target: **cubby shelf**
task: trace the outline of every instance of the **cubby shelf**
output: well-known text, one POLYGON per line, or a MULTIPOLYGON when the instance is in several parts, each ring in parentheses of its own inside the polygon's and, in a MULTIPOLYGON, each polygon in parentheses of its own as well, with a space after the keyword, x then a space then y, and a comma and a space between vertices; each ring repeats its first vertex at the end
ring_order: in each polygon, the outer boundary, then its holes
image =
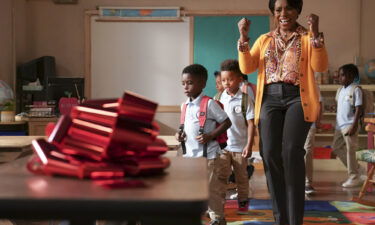
MULTIPOLYGON (((315 136, 318 137, 332 137, 333 139, 334 134, 335 133, 316 133, 315 136)), ((363 138, 367 138, 367 134, 359 134, 358 137, 363 138)))
MULTIPOLYGON (((334 92, 342 85, 335 84, 320 84, 319 86, 321 91, 334 91, 334 92)), ((375 84, 364 84, 362 85, 361 83, 361 87, 368 90, 373 91, 375 91, 375 84)))
MULTIPOLYGON (((335 96, 337 89, 342 86, 341 85, 335 84, 321 84, 319 85, 321 93, 323 97, 323 105, 325 100, 328 101, 334 101, 335 96)), ((333 138, 334 134, 332 130, 331 132, 320 133, 316 133, 316 142, 323 146, 326 145, 330 145, 333 140, 333 138)), ((334 112, 323 112, 322 119, 325 123, 331 123, 334 127, 335 123, 336 113, 334 112)), ((359 143, 360 147, 363 147, 367 146, 367 134, 360 133, 358 136, 359 138, 359 143)), ((362 89, 371 90, 369 91, 375 92, 375 84, 361 84, 362 89)))

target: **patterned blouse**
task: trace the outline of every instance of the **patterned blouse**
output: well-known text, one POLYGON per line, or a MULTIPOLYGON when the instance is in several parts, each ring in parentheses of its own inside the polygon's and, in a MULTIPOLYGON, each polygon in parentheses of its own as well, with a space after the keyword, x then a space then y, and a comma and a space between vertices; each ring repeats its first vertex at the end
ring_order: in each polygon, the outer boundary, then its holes
POLYGON ((299 63, 301 55, 301 35, 307 34, 307 30, 303 27, 299 25, 294 33, 290 37, 286 42, 282 38, 280 33, 278 29, 271 31, 269 35, 273 37, 273 40, 271 41, 265 54, 265 66, 266 84, 281 82, 299 85, 299 70, 300 72, 299 63))

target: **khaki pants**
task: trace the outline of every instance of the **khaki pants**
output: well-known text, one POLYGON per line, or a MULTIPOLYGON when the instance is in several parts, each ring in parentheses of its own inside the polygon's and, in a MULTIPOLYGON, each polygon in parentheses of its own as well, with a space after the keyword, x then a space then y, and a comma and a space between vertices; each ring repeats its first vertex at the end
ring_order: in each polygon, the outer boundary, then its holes
POLYGON ((232 167, 234 172, 236 183, 238 194, 238 201, 240 202, 244 201, 248 201, 249 187, 248 175, 247 170, 247 158, 242 157, 242 153, 236 152, 231 152, 224 149, 222 154, 220 154, 219 174, 219 178, 220 182, 224 183, 225 185, 220 187, 224 189, 220 190, 224 193, 224 199, 225 201, 226 186, 229 177, 232 172, 232 167))
POLYGON ((226 192, 221 191, 226 188, 226 183, 227 182, 223 183, 223 180, 219 179, 220 162, 220 158, 218 157, 216 158, 207 160, 209 189, 209 193, 208 210, 211 220, 217 220, 224 219, 225 217, 224 211, 225 197, 226 192))
POLYGON ((305 142, 304 148, 306 152, 305 157, 306 177, 306 185, 311 185, 313 181, 313 150, 315 143, 315 139, 316 129, 315 127, 311 127, 309 131, 308 135, 305 142))
POLYGON ((355 179, 353 178, 359 178, 358 163, 356 159, 356 152, 358 149, 358 129, 357 131, 354 135, 350 136, 345 136, 345 135, 348 131, 350 128, 350 126, 340 130, 335 130, 334 138, 333 143, 333 151, 339 158, 347 168, 349 177, 350 178, 355 179))

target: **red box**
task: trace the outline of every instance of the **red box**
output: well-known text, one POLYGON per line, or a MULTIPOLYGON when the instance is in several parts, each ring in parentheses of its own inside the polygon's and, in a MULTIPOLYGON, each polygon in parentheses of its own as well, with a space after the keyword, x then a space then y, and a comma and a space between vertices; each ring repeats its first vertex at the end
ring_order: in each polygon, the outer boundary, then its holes
POLYGON ((313 150, 313 158, 316 159, 329 159, 331 158, 332 148, 320 147, 315 147, 313 150))

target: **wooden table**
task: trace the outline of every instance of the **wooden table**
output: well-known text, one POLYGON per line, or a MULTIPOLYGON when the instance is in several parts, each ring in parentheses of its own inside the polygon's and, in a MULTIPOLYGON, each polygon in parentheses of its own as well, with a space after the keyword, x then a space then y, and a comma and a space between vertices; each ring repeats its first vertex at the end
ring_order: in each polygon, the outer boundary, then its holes
POLYGON ((166 171, 165 175, 143 178, 142 180, 147 184, 147 188, 119 189, 106 189, 95 184, 90 180, 82 180, 66 177, 54 177, 32 174, 26 170, 26 163, 29 157, 23 157, 12 162, 0 165, 0 218, 17 219, 68 219, 72 224, 77 225, 94 224, 95 219, 141 221, 143 225, 161 224, 166 225, 201 225, 201 215, 207 209, 208 191, 208 184, 206 176, 206 160, 202 158, 195 159, 176 157, 171 157, 171 166, 166 171))
POLYGON ((12 161, 18 157, 23 155, 24 153, 28 153, 30 154, 32 150, 31 151, 30 144, 31 146, 31 141, 38 138, 42 138, 45 136, 0 136, 0 163, 2 163, 12 161))
POLYGON ((26 147, 30 145, 32 140, 45 137, 46 136, 0 136, 0 149, 9 148, 21 148, 26 147))

